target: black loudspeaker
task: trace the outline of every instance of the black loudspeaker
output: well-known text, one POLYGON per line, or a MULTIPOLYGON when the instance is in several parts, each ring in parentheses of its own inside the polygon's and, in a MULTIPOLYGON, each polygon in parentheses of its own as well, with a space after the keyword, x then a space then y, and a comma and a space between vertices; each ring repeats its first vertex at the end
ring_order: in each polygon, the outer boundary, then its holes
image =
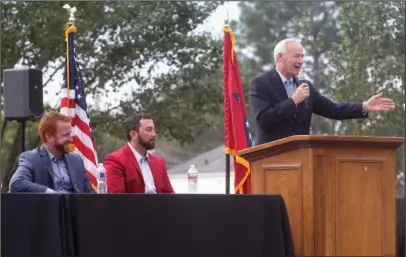
POLYGON ((33 68, 19 68, 17 69, 7 69, 3 71, 3 87, 4 109, 4 115, 7 120, 34 120, 43 116, 43 89, 42 70, 33 68))

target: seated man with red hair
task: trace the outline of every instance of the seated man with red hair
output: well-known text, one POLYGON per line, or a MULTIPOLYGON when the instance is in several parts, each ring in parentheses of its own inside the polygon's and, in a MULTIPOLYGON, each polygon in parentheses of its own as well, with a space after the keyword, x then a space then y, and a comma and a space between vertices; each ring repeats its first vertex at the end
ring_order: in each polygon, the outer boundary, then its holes
POLYGON ((70 147, 73 142, 73 136, 71 124, 71 118, 55 111, 52 111, 44 114, 39 124, 39 131, 43 144, 35 149, 24 152, 20 155, 18 166, 10 181, 10 193, 20 192, 43 193, 95 193, 86 173, 82 159, 77 153, 70 152, 70 147))

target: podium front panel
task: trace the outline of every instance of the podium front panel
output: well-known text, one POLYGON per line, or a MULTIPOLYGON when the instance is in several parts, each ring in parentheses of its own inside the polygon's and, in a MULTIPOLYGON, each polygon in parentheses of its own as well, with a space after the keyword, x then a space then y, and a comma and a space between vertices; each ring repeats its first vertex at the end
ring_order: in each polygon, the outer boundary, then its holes
POLYGON ((260 194, 280 194, 285 200, 289 216, 297 256, 394 256, 396 244, 395 224, 396 218, 395 206, 396 172, 396 149, 386 148, 369 148, 355 147, 350 149, 337 147, 313 148, 298 148, 285 153, 277 154, 252 162, 252 192, 260 194))

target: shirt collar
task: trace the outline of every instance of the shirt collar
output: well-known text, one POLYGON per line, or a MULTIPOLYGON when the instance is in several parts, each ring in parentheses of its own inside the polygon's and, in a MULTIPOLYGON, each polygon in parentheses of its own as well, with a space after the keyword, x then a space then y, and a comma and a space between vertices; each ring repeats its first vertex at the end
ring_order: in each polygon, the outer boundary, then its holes
POLYGON ((279 71, 277 68, 275 68, 282 80, 282 81, 284 85, 286 81, 291 81, 289 82, 293 83, 293 77, 290 79, 289 80, 280 72, 279 71))
POLYGON ((51 161, 63 160, 65 159, 65 155, 63 155, 59 158, 57 158, 49 151, 48 150, 45 146, 44 149, 46 150, 51 161))
POLYGON ((136 159, 140 164, 141 160, 141 159, 145 158, 148 162, 148 155, 146 152, 145 156, 141 156, 132 146, 129 142, 128 144, 134 155, 136 159))

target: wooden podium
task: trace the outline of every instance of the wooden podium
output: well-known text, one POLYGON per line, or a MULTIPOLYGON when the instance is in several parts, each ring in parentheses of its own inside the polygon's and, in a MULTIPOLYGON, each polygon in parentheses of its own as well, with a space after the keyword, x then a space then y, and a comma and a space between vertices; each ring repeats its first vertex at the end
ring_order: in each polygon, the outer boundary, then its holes
POLYGON ((396 211, 395 207, 396 187, 396 151, 404 142, 405 138, 383 137, 329 136, 293 136, 284 139, 242 150, 237 153, 251 163, 251 182, 253 194, 281 194, 287 206, 295 247, 296 256, 396 256, 396 211))

